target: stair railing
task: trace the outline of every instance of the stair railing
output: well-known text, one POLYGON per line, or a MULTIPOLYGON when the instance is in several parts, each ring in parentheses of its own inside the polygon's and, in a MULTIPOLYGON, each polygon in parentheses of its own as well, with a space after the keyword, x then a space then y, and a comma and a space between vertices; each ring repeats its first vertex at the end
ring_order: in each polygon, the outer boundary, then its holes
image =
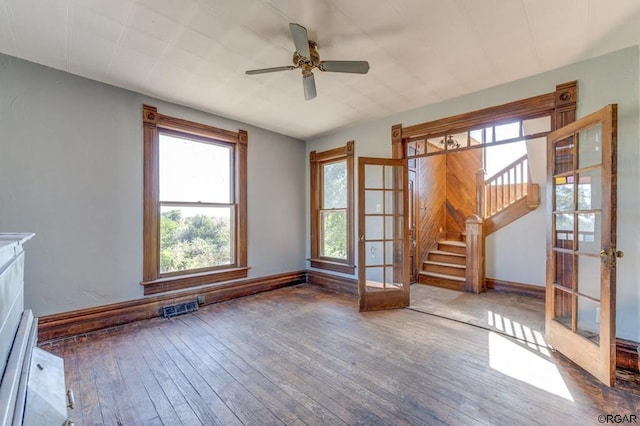
POLYGON ((528 164, 528 158, 526 154, 485 180, 485 171, 481 169, 476 174, 477 215, 481 218, 488 218, 494 215, 527 196, 529 189, 530 178, 528 164))
POLYGON ((515 203, 525 198, 528 207, 531 203, 532 208, 537 207, 538 195, 538 185, 531 184, 527 155, 525 154, 491 177, 485 178, 485 172, 482 168, 476 172, 476 214, 466 219, 466 239, 467 245, 466 268, 466 291, 477 293, 484 291, 485 287, 485 249, 486 223, 490 221, 493 216, 515 203))

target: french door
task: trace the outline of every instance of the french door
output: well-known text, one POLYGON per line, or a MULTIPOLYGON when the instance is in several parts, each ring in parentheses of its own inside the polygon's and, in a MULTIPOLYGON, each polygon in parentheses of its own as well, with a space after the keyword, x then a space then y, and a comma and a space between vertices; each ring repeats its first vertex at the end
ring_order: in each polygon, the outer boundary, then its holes
POLYGON ((615 384, 615 367, 616 261, 623 254, 616 249, 616 157, 617 105, 610 105, 551 133, 547 139, 548 156, 547 191, 551 220, 550 231, 548 235, 545 325, 547 342, 608 386, 615 384))
POLYGON ((406 160, 359 157, 358 213, 359 229, 358 294, 360 311, 400 308, 409 306, 409 235, 406 214, 408 210, 408 198, 406 194, 406 160))

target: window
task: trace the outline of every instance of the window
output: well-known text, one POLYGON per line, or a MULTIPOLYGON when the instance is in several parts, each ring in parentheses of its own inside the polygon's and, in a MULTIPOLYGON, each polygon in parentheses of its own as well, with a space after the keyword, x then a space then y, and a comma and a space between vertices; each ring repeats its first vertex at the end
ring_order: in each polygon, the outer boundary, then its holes
POLYGON ((159 114, 156 108, 144 105, 143 109, 144 131, 144 222, 143 284, 145 295, 240 278, 247 276, 246 185, 247 132, 233 132, 159 114))
POLYGON ((500 120, 498 124, 489 121, 482 127, 434 136, 411 138, 406 145, 406 157, 412 159, 418 156, 442 154, 449 151, 478 148, 508 144, 530 140, 538 139, 547 135, 551 130, 551 113, 546 115, 508 121, 500 120))
POLYGON ((312 267, 353 274, 355 267, 353 261, 353 141, 349 141, 344 147, 318 153, 314 151, 310 153, 311 217, 311 256, 310 263, 312 267))

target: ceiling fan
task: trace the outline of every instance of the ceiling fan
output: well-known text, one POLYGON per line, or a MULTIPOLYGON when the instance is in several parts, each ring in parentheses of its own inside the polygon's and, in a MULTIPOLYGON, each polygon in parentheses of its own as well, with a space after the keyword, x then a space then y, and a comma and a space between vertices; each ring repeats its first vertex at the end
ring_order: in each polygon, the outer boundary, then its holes
POLYGON ((365 74, 369 71, 369 65, 367 61, 321 61, 317 49, 318 47, 316 42, 308 39, 306 28, 296 23, 290 23, 289 26, 296 50, 293 55, 293 65, 251 70, 246 71, 246 74, 250 75, 266 73, 289 70, 300 68, 302 70, 304 94, 307 101, 316 97, 316 89, 313 71, 314 67, 321 71, 334 72, 365 74))

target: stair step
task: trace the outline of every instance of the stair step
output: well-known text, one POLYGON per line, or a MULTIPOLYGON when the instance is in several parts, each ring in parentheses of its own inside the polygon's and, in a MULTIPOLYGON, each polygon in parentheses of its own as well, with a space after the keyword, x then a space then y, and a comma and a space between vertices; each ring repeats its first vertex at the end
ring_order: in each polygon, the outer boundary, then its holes
POLYGON ((438 242, 440 243, 449 245, 453 245, 462 247, 466 247, 466 243, 462 241, 454 240, 442 240, 438 242))
POLYGON ((448 275, 460 277, 464 277, 466 273, 466 265, 454 264, 450 263, 429 261, 425 261, 423 264, 423 272, 430 272, 448 275))
POLYGON ((444 251, 452 253, 460 254, 465 255, 466 253, 466 243, 461 241, 442 240, 438 242, 437 247, 439 251, 444 251))
POLYGON ((446 274, 439 273, 422 271, 418 273, 420 276, 437 278, 441 279, 445 279, 464 283, 467 280, 463 277, 460 277, 447 274, 446 274))
POLYGON ((460 264, 454 264, 456 263, 437 261, 428 260, 424 261, 424 264, 443 266, 451 267, 457 269, 466 269, 466 265, 460 264))
POLYGON ((451 289, 459 291, 464 291, 464 289, 466 282, 464 278, 444 274, 425 272, 418 272, 418 282, 422 284, 426 284, 438 287, 451 289))
POLYGON ((466 265, 466 255, 439 250, 432 250, 428 252, 427 260, 430 261, 441 262, 446 263, 462 265, 466 265))

